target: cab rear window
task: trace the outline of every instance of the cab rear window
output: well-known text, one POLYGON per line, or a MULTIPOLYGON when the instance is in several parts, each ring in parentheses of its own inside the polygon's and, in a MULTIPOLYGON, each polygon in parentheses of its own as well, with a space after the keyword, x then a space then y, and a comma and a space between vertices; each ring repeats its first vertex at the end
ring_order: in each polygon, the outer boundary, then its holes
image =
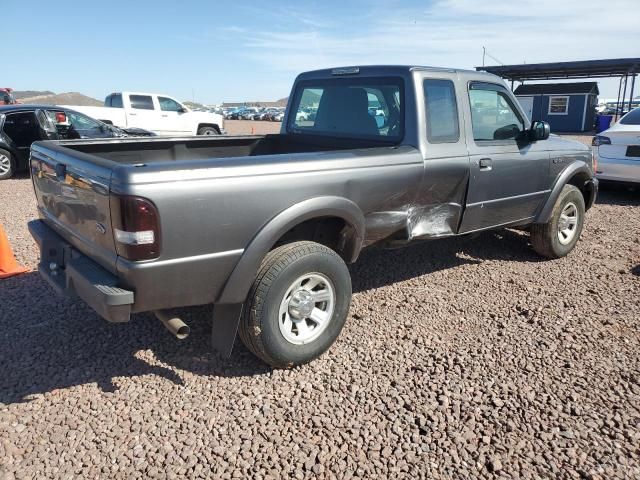
POLYGON ((357 138, 376 138, 395 141, 401 140, 404 131, 403 98, 403 84, 400 78, 342 78, 338 79, 325 79, 299 82, 288 117, 288 132, 357 138))

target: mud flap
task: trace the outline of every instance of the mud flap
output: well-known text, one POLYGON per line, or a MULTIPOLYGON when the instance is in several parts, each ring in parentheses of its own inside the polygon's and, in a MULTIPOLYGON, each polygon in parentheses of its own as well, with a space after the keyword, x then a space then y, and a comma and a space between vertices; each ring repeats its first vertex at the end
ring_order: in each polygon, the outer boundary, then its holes
POLYGON ((229 358, 232 352, 240 320, 243 304, 215 304, 213 311, 212 340, 211 339, 212 348, 225 358, 229 358))

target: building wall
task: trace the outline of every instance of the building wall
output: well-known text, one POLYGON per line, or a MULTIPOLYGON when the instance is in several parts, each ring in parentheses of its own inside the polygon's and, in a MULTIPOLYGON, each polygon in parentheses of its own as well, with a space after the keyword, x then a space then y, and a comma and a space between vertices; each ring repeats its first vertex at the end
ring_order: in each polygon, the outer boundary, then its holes
MULTIPOLYGON (((546 121, 550 124, 552 132, 580 132, 584 130, 582 129, 585 103, 585 94, 569 95, 568 111, 567 115, 549 115, 548 112, 550 95, 535 96, 534 100, 534 118, 541 120, 546 121)), ((585 125, 585 130, 591 130, 591 125, 588 119, 585 125)), ((565 96, 563 95, 551 95, 552 96, 565 96)))

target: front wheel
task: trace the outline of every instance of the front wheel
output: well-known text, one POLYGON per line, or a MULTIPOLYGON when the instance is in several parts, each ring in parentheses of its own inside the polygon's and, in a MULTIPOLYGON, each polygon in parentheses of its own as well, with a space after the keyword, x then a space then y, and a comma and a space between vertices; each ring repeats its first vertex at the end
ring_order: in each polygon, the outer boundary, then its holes
POLYGON ((202 127, 198 129, 197 134, 200 135, 219 135, 220 133, 215 127, 211 127, 207 126, 206 127, 202 127))
POLYGON ((332 249, 314 242, 302 241, 281 246, 270 252, 264 260, 244 305, 239 331, 241 339, 247 348, 264 361, 274 367, 287 368, 306 363, 320 356, 333 344, 343 327, 349 310, 352 292, 349 272, 343 260, 332 249))
POLYGON ((16 169, 15 162, 10 152, 0 148, 0 180, 11 178, 14 174, 16 169))
POLYGON ((531 242, 534 249, 538 254, 548 258, 560 258, 565 256, 574 248, 580 237, 584 222, 585 212, 585 205, 583 196, 579 189, 572 185, 565 185, 554 206, 550 220, 545 224, 532 224, 531 229, 531 242))

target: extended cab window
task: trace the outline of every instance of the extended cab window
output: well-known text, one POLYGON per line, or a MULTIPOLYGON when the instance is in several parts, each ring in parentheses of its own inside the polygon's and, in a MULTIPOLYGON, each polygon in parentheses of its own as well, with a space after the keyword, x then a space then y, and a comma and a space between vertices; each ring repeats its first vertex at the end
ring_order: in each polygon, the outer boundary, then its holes
POLYGON ((471 109, 471 116, 474 140, 478 142, 502 140, 514 140, 520 135, 524 128, 524 123, 504 88, 498 85, 481 83, 474 83, 470 85, 469 94, 471 109))
POLYGON ((170 111, 177 112, 182 110, 182 106, 177 102, 171 98, 163 97, 158 97, 159 104, 162 111, 170 111))
POLYGON ((399 141, 403 134, 403 95, 401 79, 351 78, 334 78, 300 82, 295 92, 288 120, 288 132, 299 133, 360 138, 370 138, 375 137, 386 140, 399 141))
POLYGON ((429 79, 424 81, 424 90, 426 114, 427 132, 427 138, 430 143, 456 143, 459 139, 459 130, 457 104, 455 94, 455 88, 453 82, 449 80, 429 79))
POLYGON ((150 110, 154 110, 153 100, 151 96, 141 95, 130 95, 131 108, 136 109, 150 110))

